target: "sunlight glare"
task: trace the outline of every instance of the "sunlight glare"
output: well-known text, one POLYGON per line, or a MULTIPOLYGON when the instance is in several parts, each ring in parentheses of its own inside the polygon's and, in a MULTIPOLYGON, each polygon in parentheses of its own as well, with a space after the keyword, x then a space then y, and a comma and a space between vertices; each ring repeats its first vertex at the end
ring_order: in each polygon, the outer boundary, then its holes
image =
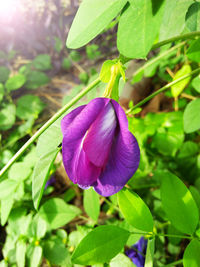
POLYGON ((13 17, 13 16, 16 12, 19 4, 19 0, 0 0, 0 19, 4 19, 13 17))

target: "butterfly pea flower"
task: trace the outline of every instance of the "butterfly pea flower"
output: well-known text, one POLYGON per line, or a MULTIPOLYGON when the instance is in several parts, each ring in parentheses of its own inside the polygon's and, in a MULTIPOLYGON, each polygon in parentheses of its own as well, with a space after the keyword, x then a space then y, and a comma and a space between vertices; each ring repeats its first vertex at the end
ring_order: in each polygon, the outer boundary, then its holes
POLYGON ((128 129, 128 122, 125 113, 119 104, 115 100, 107 98, 95 98, 86 105, 81 106, 73 110, 62 119, 61 124, 61 128, 63 136, 62 149, 64 167, 68 176, 73 183, 78 185, 81 189, 86 189, 92 186, 96 192, 103 196, 109 196, 114 194, 121 190, 138 168, 140 157, 140 150, 136 139, 128 129))
POLYGON ((128 250, 125 253, 137 267, 144 267, 145 261, 145 257, 147 245, 147 240, 142 237, 141 237, 139 241, 135 244, 128 250))
POLYGON ((45 189, 46 189, 50 186, 54 184, 55 184, 56 181, 55 176, 56 175, 52 175, 46 183, 45 185, 45 189))

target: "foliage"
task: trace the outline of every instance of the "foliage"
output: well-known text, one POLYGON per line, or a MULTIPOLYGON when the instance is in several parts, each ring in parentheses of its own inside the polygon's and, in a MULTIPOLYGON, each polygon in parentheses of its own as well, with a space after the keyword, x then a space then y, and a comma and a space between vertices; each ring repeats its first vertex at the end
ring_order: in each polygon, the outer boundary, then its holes
MULTIPOLYGON (((45 261, 49 266, 74 266, 87 265, 103 267, 134 266, 125 253, 126 249, 134 244, 143 236, 148 241, 145 258, 145 267, 150 266, 176 265, 182 262, 184 267, 199 265, 200 234, 199 222, 200 188, 200 163, 199 144, 200 122, 200 78, 199 74, 200 46, 199 1, 187 0, 164 0, 160 1, 138 0, 83 0, 72 24, 67 40, 67 47, 72 50, 85 45, 86 57, 93 61, 101 56, 100 46, 94 43, 89 44, 97 35, 118 24, 116 45, 120 55, 117 59, 104 61, 99 76, 91 71, 79 70, 80 86, 74 88, 63 98, 64 107, 41 128, 41 115, 46 106, 36 93, 51 81, 51 72, 55 65, 50 54, 39 54, 32 60, 13 71, 8 65, 0 66, 0 159, 1 174, 0 189, 0 220, 6 234, 2 250, 3 257, 0 266, 34 266, 43 266, 45 261), (160 89, 137 104, 129 101, 129 107, 126 111, 130 130, 138 140, 141 156, 139 168, 125 188, 115 195, 106 198, 98 195, 92 188, 82 191, 69 182, 61 183, 62 190, 57 191, 54 179, 58 170, 63 165, 60 158, 62 137, 60 126, 61 118, 79 101, 78 105, 87 103, 92 99, 103 94, 105 88, 115 87, 115 97, 128 79, 125 75, 127 64, 131 59, 148 59, 130 78, 133 85, 147 77, 151 79, 151 87, 160 89), (154 113, 148 112, 148 107, 143 105, 161 92, 168 103, 154 113), (112 70, 117 66, 117 74, 112 70), (152 49, 156 53, 149 54, 152 49), (85 84, 87 89, 82 90, 85 84), (34 143, 38 136, 37 144, 34 143), (80 100, 86 94, 85 98, 80 100)), ((68 72, 82 60, 82 51, 69 50, 60 63, 63 71, 68 72)), ((62 53, 62 41, 54 36, 56 53, 62 53)))

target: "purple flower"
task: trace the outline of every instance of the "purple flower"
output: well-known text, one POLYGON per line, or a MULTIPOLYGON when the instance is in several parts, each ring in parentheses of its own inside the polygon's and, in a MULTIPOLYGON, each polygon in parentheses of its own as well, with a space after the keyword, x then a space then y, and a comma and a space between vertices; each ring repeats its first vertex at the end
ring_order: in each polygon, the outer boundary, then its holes
POLYGON ((72 182, 79 185, 83 190, 93 186, 96 192, 104 196, 109 196, 121 190, 138 168, 140 157, 140 153, 137 141, 130 131, 128 129, 128 122, 124 111, 116 101, 106 98, 95 98, 86 105, 77 108, 65 116, 61 122, 61 127, 63 135, 63 141, 62 145, 63 159, 64 166, 67 173, 72 182))
POLYGON ((128 250, 125 253, 132 261, 137 267, 144 267, 145 261, 145 257, 147 245, 147 240, 146 240, 142 237, 142 238, 128 250))
POLYGON ((56 181, 55 177, 53 174, 46 183, 45 185, 45 189, 47 189, 47 187, 53 185, 56 181))

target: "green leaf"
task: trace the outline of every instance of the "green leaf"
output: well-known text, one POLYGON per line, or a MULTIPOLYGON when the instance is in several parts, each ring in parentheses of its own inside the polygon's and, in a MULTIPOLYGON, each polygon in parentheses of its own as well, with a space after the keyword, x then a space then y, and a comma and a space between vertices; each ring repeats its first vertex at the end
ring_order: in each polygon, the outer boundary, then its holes
POLYGON ((63 243, 61 242, 60 238, 59 238, 55 236, 51 236, 50 240, 45 241, 44 246, 44 257, 49 260, 51 264, 55 265, 59 265, 60 266, 65 260, 68 257, 69 253, 67 249, 63 243))
POLYGON ((68 58, 64 58, 62 61, 62 68, 66 70, 69 70, 72 66, 71 60, 68 58))
POLYGON ((187 141, 184 143, 183 144, 180 149, 180 151, 177 157, 177 158, 182 159, 180 158, 185 158, 194 156, 198 154, 199 148, 197 144, 197 143, 191 141, 187 141))
POLYGON ((1 200, 7 198, 11 196, 9 195, 12 195, 16 189, 19 183, 17 181, 9 179, 7 179, 3 181, 0 184, 0 198, 1 200))
POLYGON ((18 162, 14 164, 13 164, 9 170, 8 173, 8 178, 13 179, 11 180, 15 180, 19 182, 24 180, 28 178, 30 175, 32 171, 32 170, 29 165, 23 162, 18 162))
POLYGON ((0 263, 0 267, 8 267, 8 263, 4 260, 3 259, 0 263))
POLYGON ((176 36, 181 34, 184 28, 185 24, 185 19, 186 13, 189 7, 193 2, 193 0, 166 0, 165 8, 163 16, 162 21, 160 32, 159 41, 160 41, 176 36))
POLYGON ((81 4, 75 17, 70 30, 67 40, 67 47, 75 49, 85 45, 100 33, 104 30, 104 29, 118 14, 126 3, 126 0, 108 0, 110 1, 104 0, 84 0, 81 4))
POLYGON ((198 223, 199 218, 199 214, 197 206, 190 192, 181 180, 170 172, 162 172, 160 177, 161 183, 161 199, 164 210, 167 216, 174 226, 176 228, 183 233, 192 234, 194 233, 198 223))
POLYGON ((10 72, 10 70, 4 66, 0 66, 0 83, 3 82, 4 82, 8 79, 10 72))
POLYGON ((6 87, 9 91, 16 90, 22 87, 26 81, 26 77, 22 74, 18 73, 20 74, 14 75, 14 76, 9 78, 6 83, 5 85, 6 87))
POLYGON ((200 75, 199 75, 193 79, 191 83, 191 84, 195 90, 199 93, 200 93, 200 75))
POLYGON ((129 258, 129 257, 126 256, 122 253, 120 253, 110 261, 109 267, 133 267, 135 266, 129 258))
POLYGON ((35 208, 38 209, 44 190, 46 183, 49 177, 49 173, 57 155, 59 151, 58 147, 50 152, 41 156, 36 164, 33 172, 32 185, 32 196, 35 208))
POLYGON ((189 188, 192 195, 194 199, 199 210, 199 215, 200 213, 200 194, 198 190, 193 186, 190 186, 189 188))
POLYGON ((43 250, 41 246, 35 246, 33 249, 30 261, 30 267, 39 267, 40 263, 42 259, 42 256, 43 250))
POLYGON ((36 89, 41 86, 46 85, 50 80, 48 76, 44 73, 39 71, 30 71, 27 75, 27 80, 26 85, 25 83, 26 88, 31 89, 36 89))
POLYGON ((57 120, 39 137, 38 142, 36 148, 37 155, 40 157, 51 152, 51 151, 56 149, 60 144, 62 141, 63 136, 62 135, 60 123, 63 116, 57 120))
POLYGON ((31 117, 29 116, 33 116, 35 118, 37 118, 40 113, 41 113, 45 106, 45 104, 41 101, 39 97, 34 95, 28 94, 21 97, 17 100, 17 107, 16 114, 20 119, 25 120, 29 119, 31 117))
POLYGON ((84 208, 89 217, 96 222, 98 219, 98 218, 100 211, 100 204, 99 195, 92 189, 94 188, 91 188, 87 190, 84 190, 84 194, 83 199, 84 208))
POLYGON ((120 209, 127 222, 136 228, 143 231, 152 232, 153 230, 153 219, 151 213, 149 209, 142 199, 135 193, 125 188, 124 189, 123 189, 117 194, 118 198, 118 201, 120 209))
POLYGON ((43 71, 48 70, 52 68, 51 62, 51 58, 50 55, 46 54, 40 54, 42 55, 38 55, 33 61, 33 64, 36 69, 41 70, 43 71))
POLYGON ((16 108, 14 104, 7 104, 4 108, 0 110, 0 130, 7 130, 11 128, 15 122, 16 116, 15 117, 16 112, 16 108))
POLYGON ((12 192, 12 195, 1 200, 1 225, 4 226, 8 219, 10 213, 12 209, 14 203, 13 196, 12 197, 13 193, 12 192))
POLYGON ((86 265, 90 265, 100 263, 106 263, 120 252, 124 246, 130 234, 129 232, 116 226, 112 225, 106 225, 104 226, 100 226, 91 231, 86 237, 84 237, 77 247, 72 256, 72 262, 77 264, 86 265))
POLYGON ((192 240, 186 248, 183 257, 183 266, 186 267, 199 267, 200 259, 200 252, 199 254, 200 248, 200 242, 198 240, 194 239, 195 240, 192 240))
POLYGON ((38 239, 40 239, 44 237, 47 231, 47 225, 46 221, 42 218, 36 215, 33 220, 32 223, 32 232, 33 236, 37 238, 38 239))
POLYGON ((2 83, 0 83, 0 102, 1 102, 4 96, 4 87, 2 83))
POLYGON ((129 58, 145 58, 150 50, 157 36, 159 31, 161 18, 163 13, 164 1, 160 1, 152 0, 153 1, 145 0, 141 0, 139 6, 134 0, 133 4, 129 5, 120 17, 118 30, 117 37, 117 46, 120 53, 129 58))
POLYGON ((39 215, 47 222, 48 222, 51 229, 55 229, 65 225, 66 224, 72 220, 81 213, 80 209, 72 205, 69 205, 65 203, 62 199, 57 198, 53 198, 45 202, 41 207, 39 211, 39 215))
POLYGON ((144 267, 153 267, 154 249, 155 251, 155 240, 154 238, 152 239, 148 239, 147 250, 146 249, 145 263, 144 267))
POLYGON ((153 138, 152 147, 156 147, 159 152, 164 155, 172 156, 176 156, 175 155, 177 151, 180 147, 184 139, 184 134, 178 131, 174 133, 172 132, 157 132, 153 138))
MULTIPOLYGON (((173 85, 172 84, 171 91, 173 97, 178 97, 182 92, 186 86, 189 82, 191 78, 192 77, 188 77, 183 80, 173 85)), ((191 65, 183 65, 180 70, 178 70, 173 78, 173 81, 178 80, 176 79, 180 78, 185 75, 190 73, 192 70, 190 66, 191 65)))
POLYGON ((28 233, 28 229, 30 225, 32 219, 32 215, 30 214, 26 215, 26 209, 22 207, 18 207, 13 209, 12 210, 9 216, 8 221, 9 231, 13 232, 14 235, 18 236, 23 235, 27 235, 28 233))
POLYGON ((18 240, 16 246, 16 258, 17 266, 20 267, 24 267, 25 265, 25 258, 26 248, 26 244, 24 240, 18 240))
POLYGON ((199 54, 200 48, 200 38, 192 42, 187 51, 187 53, 186 53, 188 58, 193 61, 199 63, 200 61, 200 52, 199 54))
POLYGON ((200 106, 200 99, 196 99, 192 101, 186 106, 186 107, 184 111, 183 117, 184 127, 184 131, 187 133, 191 133, 196 131, 200 129, 200 118, 199 114, 200 106))
POLYGON ((186 19, 186 27, 191 31, 199 31, 200 29, 200 3, 198 2, 196 2, 192 4, 189 8, 186 14, 185 21, 186 19))
POLYGON ((63 43, 62 40, 55 36, 54 38, 55 44, 54 43, 54 48, 56 52, 60 53, 63 47, 63 43))

